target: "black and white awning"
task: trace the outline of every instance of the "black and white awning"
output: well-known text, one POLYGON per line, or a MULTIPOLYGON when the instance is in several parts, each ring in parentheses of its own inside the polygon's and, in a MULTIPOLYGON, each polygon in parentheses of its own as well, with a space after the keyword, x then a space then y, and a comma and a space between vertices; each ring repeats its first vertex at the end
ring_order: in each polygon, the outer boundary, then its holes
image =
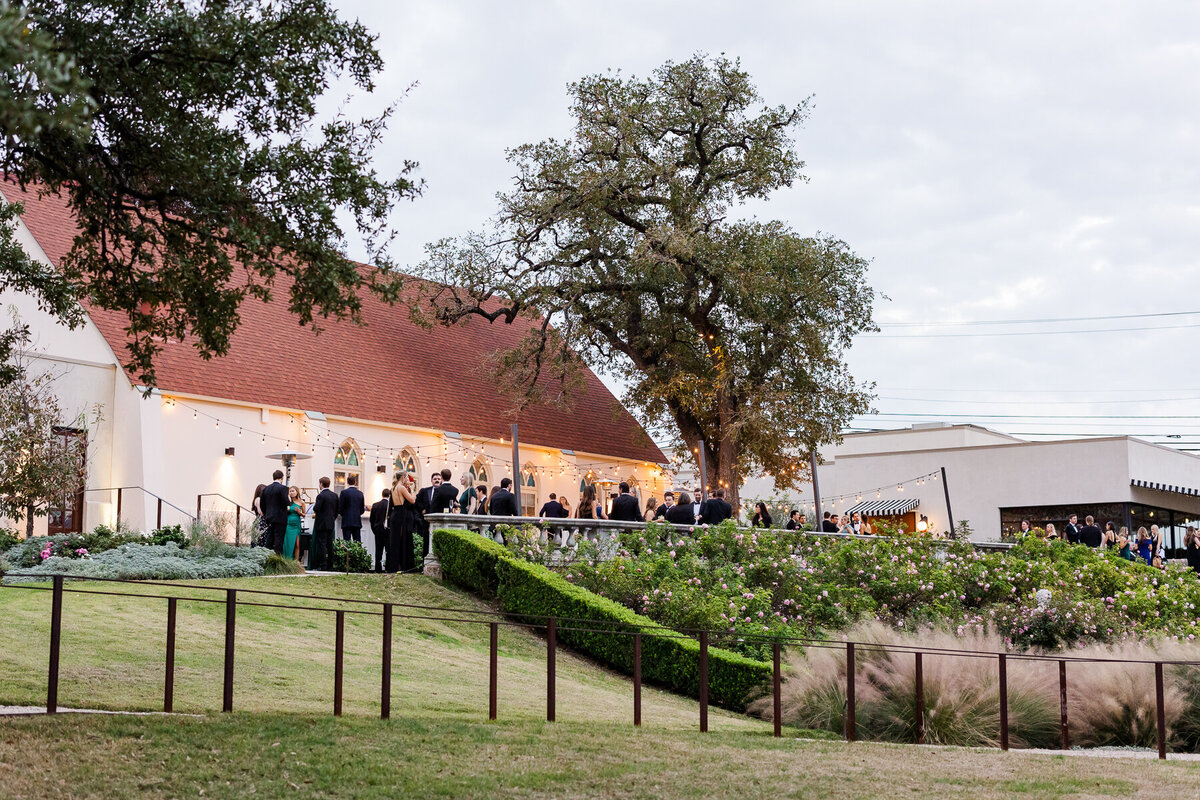
POLYGON ((915 510, 919 504, 919 500, 912 498, 905 498, 901 499, 875 500, 861 502, 846 510, 845 514, 858 513, 865 517, 878 516, 892 516, 901 515, 915 510))
POLYGON ((1148 481, 1137 479, 1131 479, 1131 486, 1172 493, 1182 494, 1188 496, 1200 496, 1200 489, 1148 481))

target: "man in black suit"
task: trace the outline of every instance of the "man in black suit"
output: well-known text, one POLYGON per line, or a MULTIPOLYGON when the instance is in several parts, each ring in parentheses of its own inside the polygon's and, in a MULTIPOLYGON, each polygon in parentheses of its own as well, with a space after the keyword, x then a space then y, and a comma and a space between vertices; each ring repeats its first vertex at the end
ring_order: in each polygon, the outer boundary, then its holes
POLYGON ((674 493, 671 491, 666 491, 664 494, 663 504, 660 504, 654 515, 654 519, 665 519, 670 509, 675 506, 674 499, 674 493))
POLYGON ((444 513, 452 510, 457 500, 457 492, 450 482, 451 471, 445 468, 431 476, 431 485, 420 490, 417 497, 416 507, 420 518, 419 530, 423 541, 423 552, 426 557, 429 553, 430 533, 429 523, 425 519, 425 515, 429 513, 444 513))
POLYGON ((520 508, 516 497, 510 489, 512 485, 512 479, 507 477, 501 480, 499 490, 491 498, 489 505, 489 514, 497 516, 520 516, 520 508))
POLYGON ((331 479, 322 476, 319 480, 320 490, 314 502, 313 510, 314 520, 313 524, 312 545, 309 561, 309 569, 320 570, 327 570, 331 568, 333 539, 338 509, 338 496, 329 488, 331 479))
POLYGON ((1079 539, 1081 543, 1091 548, 1096 549, 1100 547, 1103 543, 1103 533, 1099 527, 1095 525, 1093 516, 1089 515, 1085 517, 1085 524, 1079 533, 1079 539))
POLYGON ((362 517, 365 511, 365 498, 363 494, 357 487, 357 476, 351 473, 347 478, 347 486, 338 496, 338 515, 341 521, 343 539, 361 542, 362 517))
POLYGON ((555 493, 550 493, 548 502, 544 504, 537 516, 547 518, 565 518, 567 515, 562 505, 557 501, 557 497, 555 493))
POLYGON ((276 469, 273 474, 273 482, 264 488, 260 496, 260 507, 263 518, 269 527, 271 547, 277 553, 281 553, 286 532, 288 500, 288 491, 283 482, 284 472, 276 469))
POLYGON ((371 506, 369 518, 369 522, 375 541, 374 549, 375 553, 375 570, 378 574, 383 571, 384 557, 384 552, 387 546, 388 534, 388 515, 390 507, 390 497, 391 493, 389 489, 384 489, 382 493, 382 499, 371 506))
POLYGON ((1064 529, 1064 537, 1070 544, 1080 544, 1080 529, 1078 525, 1078 519, 1076 514, 1072 513, 1069 517, 1068 522, 1064 529))
POLYGON ((608 519, 616 521, 632 521, 637 522, 642 521, 638 499, 629 493, 629 486, 627 482, 620 482, 619 487, 619 495, 613 500, 608 519))
POLYGON ((788 530, 798 530, 800 527, 800 512, 794 509, 790 511, 789 520, 785 527, 788 530))
POLYGON ((681 492, 679 499, 679 503, 671 507, 665 512, 664 517, 667 522, 673 524, 693 526, 696 522, 694 515, 692 499, 687 492, 681 492))
POLYGON ((726 491, 722 488, 718 488, 708 500, 701 506, 701 524, 716 525, 733 516, 732 506, 724 499, 726 491))
POLYGON ((824 512, 820 528, 821 532, 832 533, 838 532, 839 528, 837 521, 836 515, 833 515, 829 512, 824 512))

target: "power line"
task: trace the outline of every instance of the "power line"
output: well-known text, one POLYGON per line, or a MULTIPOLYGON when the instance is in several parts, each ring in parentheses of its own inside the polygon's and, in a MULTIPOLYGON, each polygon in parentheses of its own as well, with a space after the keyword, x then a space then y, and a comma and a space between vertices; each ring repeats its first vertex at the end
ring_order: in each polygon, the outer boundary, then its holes
POLYGON ((918 334, 883 334, 870 332, 859 334, 860 337, 875 339, 924 338, 967 338, 992 337, 1032 336, 1128 332, 1163 330, 1169 330, 1200 327, 1200 322, 1190 324, 1138 327, 1098 328, 1063 330, 1035 331, 1006 331, 975 333, 940 333, 918 334))
POLYGON ((886 396, 881 395, 878 399, 906 402, 970 404, 1031 405, 1085 405, 1108 404, 1138 404, 1200 401, 1200 396, 1171 398, 1125 399, 1067 400, 994 400, 972 399, 927 398, 886 396))
POLYGON ((1160 420, 1200 420, 1200 415, 1157 414, 1153 415, 1125 415, 1043 414, 959 413, 877 412, 862 417, 878 416, 883 417, 926 418, 973 418, 996 419, 1065 419, 1069 420, 1080 419, 1093 419, 1114 420, 1137 419, 1160 420))
POLYGON ((1042 318, 990 320, 955 321, 910 322, 880 323, 878 327, 885 328, 936 327, 971 326, 1028 324, 1075 322, 1093 322, 1099 320, 1141 319, 1200 315, 1200 311, 1179 311, 1136 314, 1077 317, 1042 318))

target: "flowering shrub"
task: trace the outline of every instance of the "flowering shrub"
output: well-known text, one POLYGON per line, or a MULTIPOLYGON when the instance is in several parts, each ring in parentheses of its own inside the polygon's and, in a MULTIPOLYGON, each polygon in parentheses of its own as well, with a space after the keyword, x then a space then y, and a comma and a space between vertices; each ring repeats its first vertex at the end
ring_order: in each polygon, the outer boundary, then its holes
POLYGON ((130 543, 139 543, 147 541, 141 533, 123 528, 114 529, 101 525, 90 533, 79 533, 34 537, 14 543, 0 553, 17 568, 31 567, 52 557, 69 558, 80 558, 86 555, 94 555, 130 543))
MULTIPOLYGON (((1005 638, 1013 648, 1058 649, 1088 643, 1157 636, 1187 639, 1199 634, 1200 580, 1188 570, 1161 571, 1080 546, 1028 536, 1006 553, 978 551, 965 542, 932 542, 915 538, 859 540, 838 539, 782 530, 746 530, 727 522, 714 528, 698 526, 685 536, 668 527, 651 525, 644 531, 621 532, 613 558, 578 557, 558 568, 566 579, 675 629, 700 628, 728 631, 729 647, 754 657, 765 658, 770 646, 762 637, 815 635, 843 629, 866 617, 905 631, 932 622, 960 632, 989 630, 1005 638), (1048 590, 1052 600, 1039 610, 1037 590, 1048 590)), ((549 563, 510 542, 510 552, 519 557, 549 563)))

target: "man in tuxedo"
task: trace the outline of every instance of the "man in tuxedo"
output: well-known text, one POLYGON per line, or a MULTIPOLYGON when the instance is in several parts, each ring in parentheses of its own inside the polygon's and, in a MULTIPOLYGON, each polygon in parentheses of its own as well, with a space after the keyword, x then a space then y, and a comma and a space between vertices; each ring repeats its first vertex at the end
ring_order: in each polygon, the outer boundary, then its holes
POLYGON ((382 499, 371 506, 369 518, 369 523, 374 537, 375 565, 375 572, 379 573, 383 571, 384 558, 388 537, 388 515, 390 507, 390 489, 385 488, 382 493, 382 499))
POLYGON ((671 491, 666 491, 664 494, 663 504, 660 504, 654 515, 654 519, 665 519, 670 509, 675 505, 674 500, 674 493, 671 491))
POLYGON ((491 498, 489 505, 489 514, 496 516, 520 516, 519 502, 511 490, 512 478, 504 477, 500 483, 500 488, 491 498))
POLYGON ((283 485, 284 472, 276 469, 273 474, 273 482, 264 488, 260 496, 260 507, 263 518, 269 527, 271 547, 277 553, 281 553, 286 532, 288 500, 288 489, 283 485))
POLYGON ((704 502, 702 493, 700 489, 696 488, 694 490, 691 498, 693 514, 693 522, 696 524, 700 523, 702 514, 702 507, 704 502))
POLYGON ((318 570, 327 570, 331 569, 333 539, 338 510, 338 495, 329 489, 331 479, 322 476, 319 480, 320 489, 313 506, 313 523, 312 546, 309 561, 309 569, 318 570))
POLYGON ((629 492, 629 486, 627 482, 620 482, 619 487, 619 495, 613 500, 608 519, 616 521, 642 521, 638 500, 629 492))
POLYGON ((788 530, 797 530, 801 527, 800 518, 800 512, 794 509, 790 511, 789 520, 785 527, 788 530))
POLYGON ((365 511, 365 498, 363 494, 357 487, 357 476, 351 473, 347 478, 347 486, 338 496, 338 515, 341 521, 343 539, 361 542, 362 517, 365 511))
POLYGON ((1078 525, 1078 519, 1076 514, 1072 513, 1069 517, 1068 522, 1064 529, 1064 537, 1070 544, 1079 544, 1081 540, 1080 537, 1080 528, 1078 525))
POLYGON ((537 516, 547 518, 565 518, 567 515, 562 505, 557 501, 557 497, 555 493, 550 493, 548 502, 544 504, 537 516))
POLYGON ((697 522, 693 511, 693 504, 692 499, 687 492, 681 492, 678 504, 671 507, 665 512, 664 517, 667 522, 672 524, 692 526, 697 522))
POLYGON ((732 506, 724 500, 726 491, 722 488, 718 488, 708 500, 703 503, 701 510, 701 524, 716 525, 733 516, 732 506))

